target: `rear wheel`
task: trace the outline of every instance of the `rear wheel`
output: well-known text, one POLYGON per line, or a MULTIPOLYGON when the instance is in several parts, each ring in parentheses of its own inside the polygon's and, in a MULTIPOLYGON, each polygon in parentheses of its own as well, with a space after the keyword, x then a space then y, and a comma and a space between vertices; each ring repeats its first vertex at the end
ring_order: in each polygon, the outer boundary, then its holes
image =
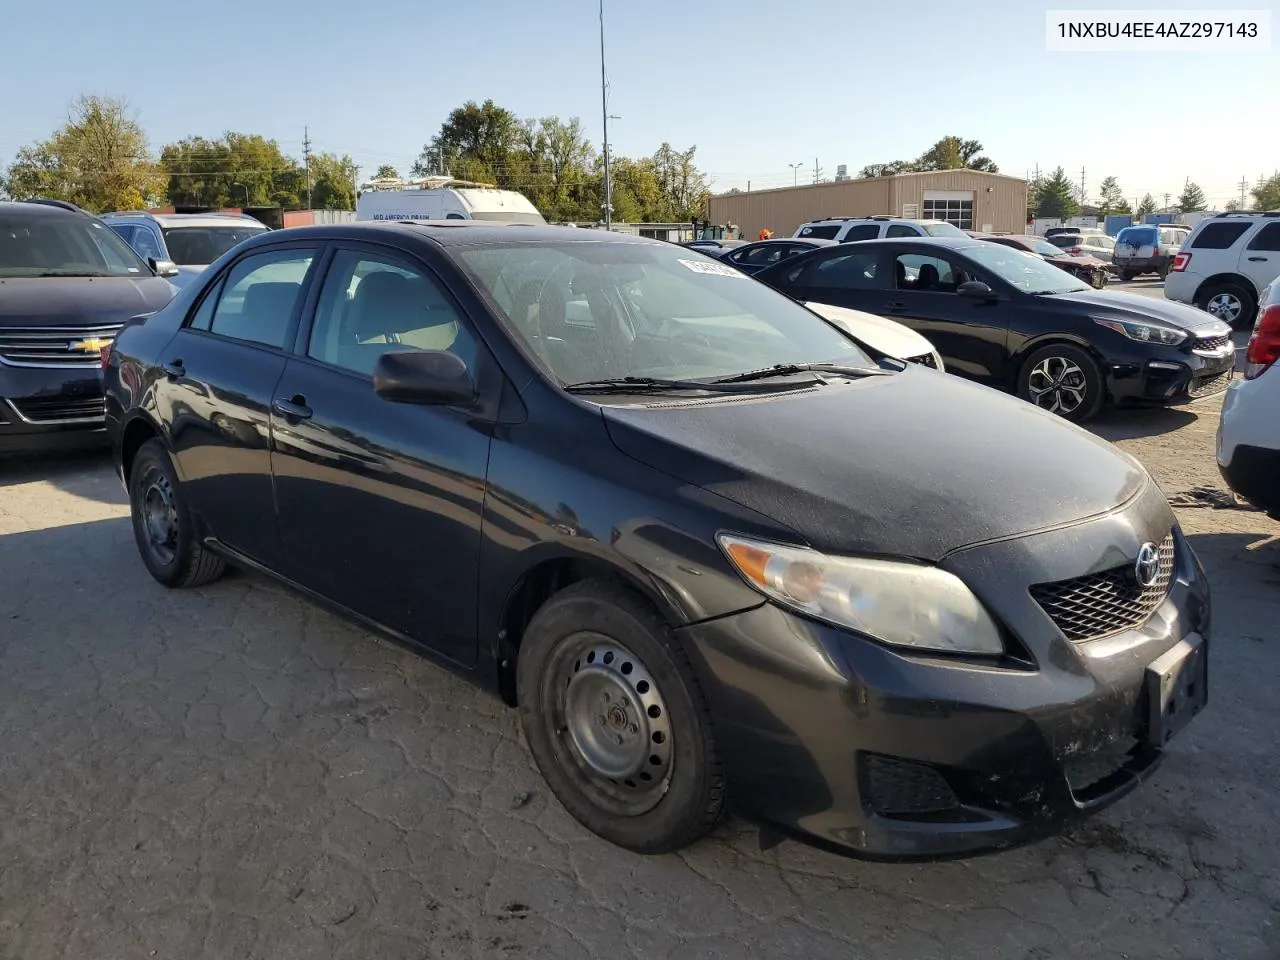
POLYGON ((1197 295, 1195 302, 1198 307, 1234 327, 1242 329, 1249 328, 1253 324, 1257 309, 1256 297, 1243 284, 1227 281, 1205 286, 1197 295))
POLYGON ((201 545, 196 537, 168 451, 159 440, 149 440, 139 448, 132 465, 129 486, 132 523, 138 548, 145 566, 157 581, 168 587, 193 587, 213 581, 225 571, 224 561, 201 545))
POLYGON ((644 854, 666 853, 691 844, 711 828, 723 813, 725 779, 716 755, 709 711, 687 657, 656 612, 630 590, 604 580, 576 583, 548 601, 536 614, 521 642, 517 667, 517 693, 523 727, 532 754, 546 782, 566 809, 589 830, 620 846, 644 854))
POLYGON ((1068 344, 1051 344, 1032 353, 1023 364, 1018 383, 1018 395, 1023 399, 1073 422, 1082 422, 1091 418, 1101 409, 1105 396, 1103 380, 1098 365, 1084 349, 1068 344))
POLYGON ((1134 279, 1137 274, 1131 270, 1119 270, 1120 279, 1123 281, 1130 281, 1134 279))

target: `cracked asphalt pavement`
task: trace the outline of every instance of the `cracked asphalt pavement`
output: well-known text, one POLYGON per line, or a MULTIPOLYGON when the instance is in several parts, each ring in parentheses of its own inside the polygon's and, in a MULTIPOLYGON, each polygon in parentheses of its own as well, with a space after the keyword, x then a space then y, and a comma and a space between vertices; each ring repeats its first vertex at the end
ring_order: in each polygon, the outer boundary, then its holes
POLYGON ((206 589, 170 592, 153 582, 136 556, 123 495, 105 459, 93 456, 0 466, 0 958, 11 958, 380 958, 580 957, 1021 960, 1075 957, 1248 960, 1280 957, 1280 773, 1275 691, 1280 688, 1280 545, 1280 525, 1204 494, 1222 487, 1212 460, 1217 400, 1185 410, 1108 414, 1096 429, 1142 459, 1171 497, 1214 585, 1215 623, 1210 708, 1177 739, 1155 779, 1068 837, 970 861, 910 866, 855 862, 788 842, 761 853, 755 829, 735 819, 683 854, 644 859, 610 846, 580 828, 548 794, 523 744, 516 718, 502 703, 399 648, 361 632, 258 576, 237 573, 206 589))

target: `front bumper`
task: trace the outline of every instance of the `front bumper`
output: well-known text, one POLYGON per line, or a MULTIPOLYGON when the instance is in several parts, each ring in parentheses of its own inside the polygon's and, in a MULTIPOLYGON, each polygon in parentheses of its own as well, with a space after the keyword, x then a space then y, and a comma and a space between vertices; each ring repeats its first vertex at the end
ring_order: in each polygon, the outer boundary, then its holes
POLYGON ((0 364, 0 454, 36 453, 107 445, 101 376, 97 366, 54 368, 16 367, 0 364))
POLYGON ((1132 348, 1125 344, 1120 354, 1112 353, 1104 369, 1109 397, 1117 405, 1174 405, 1192 402, 1224 392, 1231 382, 1235 366, 1235 348, 1231 346, 1214 355, 1203 355, 1174 347, 1140 346, 1136 342, 1132 348))
POLYGON ((1008 630, 1020 657, 1000 663, 911 655, 786 612, 773 604, 681 630, 704 680, 735 807, 751 819, 837 852, 874 859, 936 859, 984 852, 1043 838, 1120 798, 1157 767, 1163 748, 1145 743, 1148 702, 1145 668, 1186 638, 1210 634, 1209 598, 1202 570, 1179 530, 1173 531, 1178 555, 1170 594, 1144 624, 1081 644, 1068 642, 1029 595, 1025 584, 1083 569, 1104 569, 1121 554, 1136 555, 1135 515, 1173 517, 1152 483, 1141 507, 1062 531, 961 551, 942 564, 966 580, 1008 630))

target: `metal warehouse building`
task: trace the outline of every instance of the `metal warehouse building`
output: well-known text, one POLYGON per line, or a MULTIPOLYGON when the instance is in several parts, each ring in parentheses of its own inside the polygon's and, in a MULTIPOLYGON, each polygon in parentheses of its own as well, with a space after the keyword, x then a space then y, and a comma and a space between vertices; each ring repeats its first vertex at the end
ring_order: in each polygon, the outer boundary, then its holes
POLYGON ((1028 187, 1025 179, 970 170, 949 171, 907 173, 875 178, 853 179, 787 188, 723 194, 710 198, 708 216, 711 223, 737 225, 746 239, 754 240, 761 229, 770 229, 778 236, 790 236, 801 223, 829 217, 856 217, 882 215, 912 219, 941 219, 967 230, 1016 233, 1025 231, 1028 187))

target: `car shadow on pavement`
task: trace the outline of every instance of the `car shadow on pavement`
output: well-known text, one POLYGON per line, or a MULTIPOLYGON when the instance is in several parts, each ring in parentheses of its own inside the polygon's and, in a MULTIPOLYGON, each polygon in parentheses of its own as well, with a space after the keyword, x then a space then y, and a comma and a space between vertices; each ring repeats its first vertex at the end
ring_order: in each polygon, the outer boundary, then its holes
POLYGON ((1187 409, 1175 408, 1131 408, 1106 410, 1088 424, 1088 428, 1104 439, 1113 442, 1124 440, 1168 434, 1176 431, 1197 419, 1197 414, 1187 409))
POLYGON ((74 496, 116 505, 126 505, 129 500, 110 465, 109 453, 99 450, 94 450, 37 457, 16 457, 0 458, 0 502, 13 495, 3 492, 8 488, 47 482, 74 496))

